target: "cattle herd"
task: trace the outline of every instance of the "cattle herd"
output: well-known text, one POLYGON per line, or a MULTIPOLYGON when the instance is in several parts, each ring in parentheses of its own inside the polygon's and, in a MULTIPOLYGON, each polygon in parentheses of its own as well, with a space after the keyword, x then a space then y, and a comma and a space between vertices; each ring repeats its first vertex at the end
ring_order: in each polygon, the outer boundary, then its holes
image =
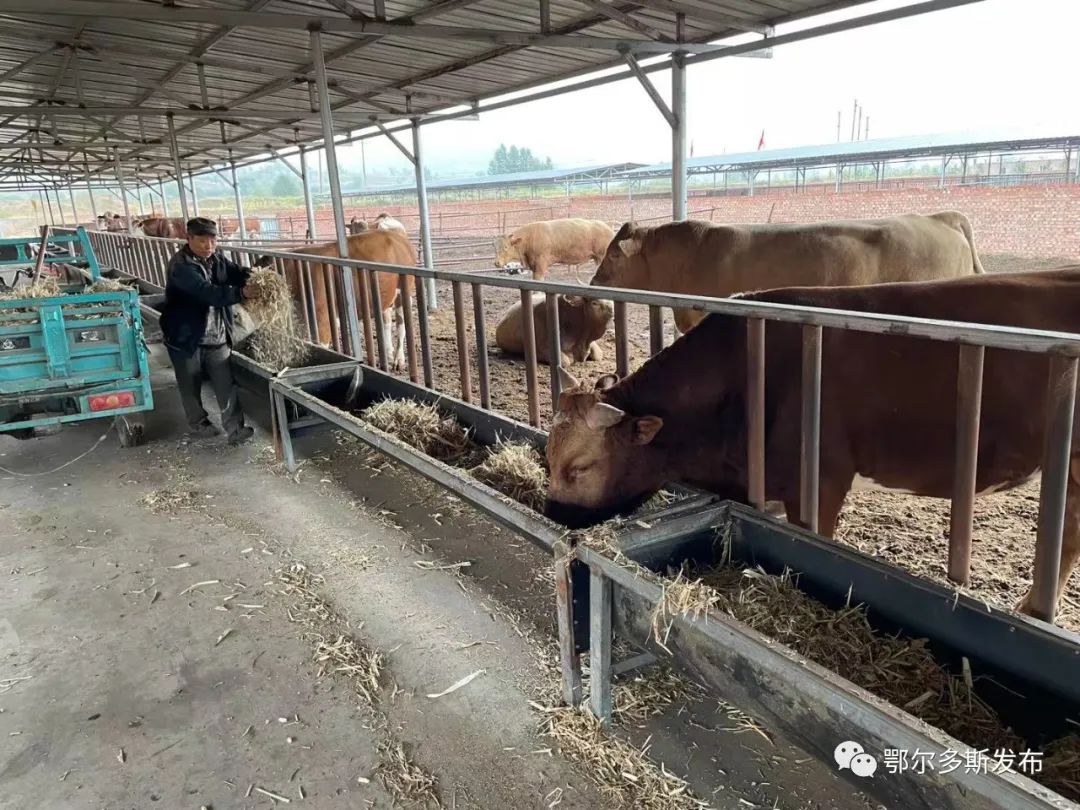
MULTIPOLYGON (((648 227, 575 219, 531 223, 495 240, 495 265, 505 270, 521 268, 541 280, 551 265, 597 264, 591 285, 715 297, 737 296, 753 301, 1068 332, 1080 325, 1080 265, 1025 273, 984 274, 968 218, 956 211, 873 220, 733 226, 686 220, 648 227)), ((550 471, 548 515, 570 526, 586 526, 632 509, 667 484, 682 482, 748 502, 747 331, 742 318, 678 309, 674 318, 681 337, 623 380, 607 374, 588 385, 561 369, 562 388, 546 450, 550 471)), ((825 329, 822 340, 820 489, 818 531, 830 537, 845 498, 857 475, 919 496, 951 496, 956 437, 957 346, 899 335, 825 329)), ((1043 354, 990 349, 986 351, 976 478, 979 494, 1016 487, 1040 472, 1050 359, 1043 354)), ((802 513, 800 495, 802 332, 798 324, 769 322, 766 343, 765 446, 766 498, 781 503, 794 523, 802 513)), ((600 342, 614 317, 610 301, 561 294, 558 299, 561 366, 601 358, 600 342)), ((283 268, 294 297, 314 303, 313 340, 326 344, 340 340, 333 265, 289 259, 283 268)), ((353 219, 347 239, 348 258, 415 267, 417 254, 401 223, 384 213, 370 224, 353 219)), ((1080 555, 1080 426, 1073 432, 1058 597, 1080 555)), ((397 274, 375 273, 382 312, 376 312, 395 371, 405 364, 404 318, 397 274)), ((522 303, 501 314, 495 343, 506 355, 524 355, 522 303)), ((538 293, 531 298, 538 361, 551 363, 546 297, 538 293)), ((144 234, 176 237, 174 220, 160 218, 139 224, 144 234)), ((336 243, 299 249, 304 256, 338 256, 336 243)), ((1031 613, 1030 594, 1019 607, 1031 613)))

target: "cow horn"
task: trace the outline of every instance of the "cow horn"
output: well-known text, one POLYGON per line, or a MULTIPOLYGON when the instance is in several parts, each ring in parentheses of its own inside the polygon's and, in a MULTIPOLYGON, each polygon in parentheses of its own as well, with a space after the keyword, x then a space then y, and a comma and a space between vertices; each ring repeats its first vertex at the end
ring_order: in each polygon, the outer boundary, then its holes
POLYGON ((620 422, 626 415, 624 411, 607 403, 599 402, 593 405, 585 415, 586 423, 591 430, 603 430, 614 426, 620 422))
POLYGON ((568 390, 580 387, 580 383, 579 380, 566 370, 560 366, 558 369, 558 375, 560 386, 563 390, 568 390))

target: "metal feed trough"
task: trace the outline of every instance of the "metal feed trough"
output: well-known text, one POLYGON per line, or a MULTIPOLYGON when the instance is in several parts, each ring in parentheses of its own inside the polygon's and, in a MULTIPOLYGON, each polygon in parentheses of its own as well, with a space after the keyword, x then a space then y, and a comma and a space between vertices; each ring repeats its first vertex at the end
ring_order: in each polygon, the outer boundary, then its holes
MULTIPOLYGON (((664 595, 666 567, 691 562, 709 567, 729 560, 774 574, 798 572, 797 587, 831 607, 865 604, 871 624, 881 632, 928 639, 937 659, 959 670, 965 657, 979 677, 979 691, 1022 736, 1044 742, 1064 734, 1080 720, 1080 636, 1025 617, 1013 615, 738 504, 715 501, 658 526, 627 529, 617 540, 622 554, 639 565, 622 564, 587 546, 559 550, 556 565, 588 569, 590 708, 601 720, 611 719, 613 677, 659 658, 670 660, 719 697, 762 718, 823 761, 832 764, 835 746, 846 740, 857 741, 879 760, 878 774, 856 783, 893 808, 937 810, 980 810, 987 808, 1060 808, 1077 806, 1024 776, 1014 773, 918 770, 887 773, 881 765, 884 749, 962 754, 972 748, 722 613, 713 611, 699 617, 675 617, 661 647, 653 636, 653 614, 664 595), (612 662, 612 639, 616 634, 643 652, 626 661, 612 662)), ((576 653, 586 645, 580 636, 573 638, 571 666, 564 669, 564 693, 571 703, 581 702, 581 680, 576 653)), ((572 624, 579 634, 585 623, 575 614, 572 624)), ((572 610, 587 600, 576 598, 572 610)))
MULTIPOLYGON (((543 443, 538 426, 541 388, 529 306, 524 308, 526 375, 531 429, 490 411, 483 287, 516 288, 525 302, 535 290, 547 294, 549 318, 557 318, 557 294, 567 293, 615 300, 616 369, 628 371, 627 304, 649 305, 652 350, 661 349, 660 307, 674 307, 729 314, 747 319, 748 482, 751 503, 764 507, 764 351, 767 320, 802 324, 803 339, 802 480, 805 524, 815 527, 820 449, 821 334, 824 327, 913 336, 958 344, 957 444, 949 570, 954 580, 967 581, 983 358, 986 347, 1050 354, 1050 388, 1035 571, 1035 607, 1051 622, 1060 556, 1080 338, 1070 334, 607 288, 325 258, 327 291, 343 291, 356 273, 362 318, 343 309, 347 296, 336 295, 334 346, 341 354, 370 358, 359 375, 339 367, 315 382, 267 377, 286 461, 295 465, 292 444, 300 419, 318 419, 335 425, 445 487, 501 523, 554 553, 562 664, 568 701, 579 702, 581 693, 577 656, 588 644, 596 689, 591 698, 599 715, 608 713, 610 676, 653 661, 655 649, 614 665, 609 658, 612 627, 647 648, 649 617, 662 592, 662 582, 650 576, 637 576, 589 547, 568 548, 565 530, 453 468, 423 455, 339 408, 385 395, 436 402, 487 442, 500 437, 543 443), (410 328, 412 303, 404 283, 405 276, 451 283, 458 342, 460 398, 435 391, 424 284, 417 284, 420 363, 416 357, 417 334, 406 329, 410 381, 387 374, 388 347, 369 316, 368 301, 379 308, 373 272, 397 273, 410 328), (475 405, 463 291, 471 289, 481 400, 475 405)), ((657 569, 695 559, 709 560, 717 530, 731 537, 734 556, 776 571, 786 565, 803 573, 800 582, 828 602, 847 597, 867 604, 873 621, 882 627, 928 637, 947 660, 962 656, 1026 695, 1028 708, 1054 699, 1055 713, 1031 712, 1032 721, 1059 723, 1080 704, 1080 647, 1076 636, 1038 621, 1008 615, 753 510, 700 495, 642 521, 650 528, 625 532, 620 539, 625 556, 657 569)), ((677 662, 736 705, 768 717, 827 762, 841 739, 856 739, 872 750, 890 747, 941 751, 963 745, 727 617, 711 614, 704 620, 676 619, 667 644, 677 662)), ((859 783, 894 806, 937 808, 1039 808, 1071 806, 1063 799, 1017 775, 906 772, 859 783)), ((161 241, 98 233, 106 253, 119 258, 127 272, 146 279, 158 271, 137 260, 162 255, 161 241)), ((269 252, 280 270, 284 261, 297 261, 308 306, 313 279, 310 260, 289 253, 269 252)), ((550 371, 551 402, 558 400, 558 350, 550 371)), ((310 305, 303 313, 311 331, 310 305)))

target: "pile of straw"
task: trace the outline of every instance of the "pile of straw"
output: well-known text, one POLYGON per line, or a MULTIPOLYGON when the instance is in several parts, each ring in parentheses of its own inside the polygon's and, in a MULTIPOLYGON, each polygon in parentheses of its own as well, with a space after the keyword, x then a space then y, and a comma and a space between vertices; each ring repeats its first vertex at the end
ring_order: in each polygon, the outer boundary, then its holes
POLYGON ((488 450, 488 456, 469 472, 472 476, 531 509, 541 511, 545 503, 548 477, 544 461, 534 446, 523 442, 499 443, 496 448, 488 450))
POLYGON ((243 351, 256 361, 276 371, 284 368, 302 363, 307 353, 307 347, 303 339, 303 332, 285 279, 274 268, 252 268, 246 287, 251 296, 245 300, 243 305, 260 325, 244 342, 243 351))
POLYGON ((93 293, 116 292, 123 292, 127 291, 135 286, 134 284, 126 285, 119 281, 111 278, 100 277, 86 288, 86 292, 93 293))
POLYGON ((49 276, 43 276, 32 284, 22 285, 0 292, 0 300, 27 299, 41 298, 61 295, 62 291, 55 277, 49 276))
POLYGON ((465 429, 451 417, 443 416, 435 406, 406 399, 383 399, 360 412, 360 417, 376 428, 392 435, 421 452, 448 463, 462 457, 474 448, 465 429))

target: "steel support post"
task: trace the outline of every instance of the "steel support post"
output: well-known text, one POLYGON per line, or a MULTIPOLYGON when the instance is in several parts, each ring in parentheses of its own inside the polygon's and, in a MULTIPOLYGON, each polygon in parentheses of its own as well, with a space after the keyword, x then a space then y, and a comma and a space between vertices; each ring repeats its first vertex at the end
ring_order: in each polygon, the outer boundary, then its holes
POLYGON ((165 193, 163 180, 159 179, 158 185, 159 189, 158 193, 162 203, 163 216, 168 217, 169 215, 169 211, 165 193))
POLYGON ((74 192, 73 188, 69 185, 69 196, 73 214, 73 219, 72 224, 77 226, 79 218, 76 205, 74 192))
POLYGON ((304 146, 299 146, 299 159, 308 231, 308 238, 313 239, 317 238, 316 224, 312 197, 306 161, 306 155, 307 151, 304 146))
POLYGON ((118 150, 114 150, 114 159, 116 175, 119 185, 121 198, 123 205, 124 215, 128 233, 132 233, 132 224, 127 194, 122 167, 119 157, 118 150))
MULTIPOLYGON (((686 117, 687 108, 686 85, 686 57, 684 53, 677 52, 672 55, 672 111, 674 119, 672 129, 672 172, 673 218, 676 222, 687 218, 687 176, 686 172, 687 140, 686 117)), ((676 38, 681 42, 684 36, 685 15, 680 13, 676 15, 676 38)))
MULTIPOLYGON (((321 40, 321 32, 313 29, 310 33, 310 46, 315 73, 326 160, 327 174, 329 178, 337 244, 341 257, 348 257, 347 235, 335 149, 332 114, 326 75, 325 63, 321 40)), ((352 354, 357 358, 362 357, 359 321, 358 323, 354 277, 356 269, 346 269, 343 274, 346 315, 352 354)), ((368 363, 374 365, 375 358, 368 356, 368 363)), ((383 313, 375 313, 378 318, 383 313)))
POLYGON ((189 171, 188 175, 192 201, 192 215, 197 217, 199 214, 199 203, 196 190, 193 172, 189 171))
MULTIPOLYGON (((418 119, 413 119, 412 126, 413 150, 413 158, 415 171, 420 224, 422 253, 425 267, 429 269, 434 269, 433 255, 431 243, 430 217, 428 203, 420 127, 418 119)), ((428 311, 435 311, 437 307, 437 293, 434 279, 429 278, 422 280, 426 287, 428 311)))
POLYGON ((183 178, 183 174, 180 161, 173 116, 169 115, 167 119, 169 143, 173 162, 173 167, 177 182, 182 217, 186 221, 190 218, 183 178))
POLYGON ((242 240, 246 238, 245 223, 245 217, 241 192, 239 188, 237 177, 235 160, 232 159, 230 149, 230 162, 231 178, 234 191, 237 215, 238 219, 238 238, 242 240))

